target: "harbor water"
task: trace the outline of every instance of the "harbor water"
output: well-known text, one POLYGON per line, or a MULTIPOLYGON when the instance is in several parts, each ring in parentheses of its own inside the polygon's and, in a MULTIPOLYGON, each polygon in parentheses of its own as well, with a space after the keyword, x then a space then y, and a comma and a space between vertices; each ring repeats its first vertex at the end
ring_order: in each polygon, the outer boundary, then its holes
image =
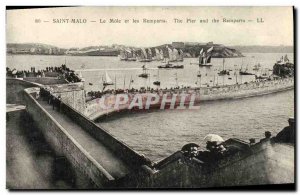
MULTIPOLYGON (((287 125, 287 119, 294 116, 294 90, 262 96, 235 100, 202 103, 199 110, 169 110, 133 113, 126 113, 115 116, 99 123, 103 127, 116 137, 137 151, 154 161, 157 161, 168 156, 181 148, 184 144, 192 142, 199 144, 203 149, 205 146, 203 139, 207 133, 213 133, 218 134, 225 139, 233 137, 247 140, 252 137, 258 140, 263 137, 265 131, 270 131, 274 135, 287 125)), ((150 86, 156 88, 152 83, 156 80, 160 80, 162 88, 167 88, 179 86, 188 86, 221 85, 248 82, 254 80, 254 75, 244 76, 234 75, 235 70, 240 69, 242 64, 243 70, 247 68, 249 72, 260 74, 265 73, 269 74, 275 62, 284 54, 276 53, 247 53, 244 58, 230 58, 225 60, 225 68, 232 70, 229 76, 217 76, 217 72, 223 69, 223 59, 212 59, 213 66, 210 68, 204 67, 199 69, 198 65, 192 64, 197 62, 197 58, 189 58, 174 64, 185 65, 184 69, 162 70, 157 71, 157 66, 163 63, 155 61, 148 63, 120 61, 118 57, 69 56, 17 55, 7 55, 7 65, 10 69, 15 68, 19 70, 30 70, 30 67, 36 67, 36 69, 44 69, 48 66, 59 66, 66 61, 68 67, 81 73, 85 80, 85 87, 86 91, 97 91, 102 89, 102 79, 106 70, 110 76, 118 85, 109 87, 114 88, 125 88, 132 87, 136 88, 150 86), (137 76, 142 72, 141 66, 145 64, 149 68, 150 78, 144 79, 137 76), (256 63, 261 63, 261 70, 256 72, 253 68, 256 63), (201 81, 197 74, 200 69, 201 75, 201 81)), ((289 59, 293 62, 293 54, 288 54, 289 59)))

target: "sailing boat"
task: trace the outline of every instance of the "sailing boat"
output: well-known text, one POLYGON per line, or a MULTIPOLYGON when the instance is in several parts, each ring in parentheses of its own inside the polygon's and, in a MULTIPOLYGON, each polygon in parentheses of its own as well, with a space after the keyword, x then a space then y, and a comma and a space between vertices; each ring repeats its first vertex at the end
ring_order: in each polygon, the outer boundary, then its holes
POLYGON ((112 80, 109 76, 107 72, 105 72, 105 80, 103 82, 103 86, 111 85, 115 85, 114 84, 112 80))
POLYGON ((289 60, 287 54, 286 54, 284 58, 284 62, 286 63, 290 61, 289 60))
POLYGON ((156 48, 155 49, 155 58, 158 62, 159 61, 163 60, 163 55, 162 50, 160 50, 156 48))
POLYGON ((199 65, 199 69, 197 73, 197 77, 200 77, 200 79, 202 75, 201 74, 200 67, 199 65))
POLYGON ((176 62, 178 60, 179 56, 178 50, 175 48, 172 50, 171 48, 169 51, 169 61, 172 62, 176 62))
POLYGON ((136 53, 134 49, 130 49, 125 51, 128 51, 128 56, 127 54, 128 59, 126 60, 131 61, 136 61, 136 53))
POLYGON ((281 57, 279 61, 276 61, 278 62, 276 63, 281 65, 289 63, 290 60, 288 58, 287 53, 286 55, 281 57))
POLYGON ((223 70, 218 73, 218 75, 222 76, 223 75, 229 75, 230 74, 228 70, 225 69, 225 58, 223 58, 223 70))
POLYGON ((78 76, 83 83, 85 81, 85 77, 84 79, 81 72, 81 70, 78 75, 78 76))
POLYGON ((149 47, 148 52, 147 52, 145 48, 141 48, 141 56, 139 57, 139 61, 142 62, 151 62, 152 60, 152 56, 149 55, 152 53, 149 47))
POLYGON ((181 50, 179 50, 175 48, 172 50, 171 48, 167 47, 168 49, 169 57, 169 61, 172 62, 182 62, 183 60, 183 51, 181 50))
POLYGON ((213 47, 209 48, 206 52, 203 52, 203 48, 201 49, 199 57, 199 66, 212 66, 211 61, 213 47))
POLYGON ((159 68, 170 69, 183 69, 184 67, 184 65, 174 65, 169 62, 172 62, 177 61, 179 55, 178 50, 174 48, 174 50, 173 50, 167 46, 168 52, 168 59, 165 58, 165 60, 167 60, 165 65, 161 65, 157 67, 159 68))
POLYGON ((160 60, 164 60, 164 54, 162 48, 159 53, 160 55, 160 60))
POLYGON ((143 70, 143 73, 138 75, 140 77, 144 78, 148 78, 149 74, 148 72, 147 74, 147 69, 145 65, 142 66, 143 70))
POLYGON ((148 48, 148 56, 147 56, 150 61, 152 61, 152 58, 153 56, 151 48, 148 48))
POLYGON ((254 65, 254 66, 253 70, 256 71, 258 71, 259 70, 261 66, 259 62, 258 64, 254 65))
POLYGON ((201 67, 206 66, 204 67, 208 67, 212 66, 211 61, 212 53, 211 55, 213 48, 212 46, 211 48, 209 48, 205 53, 203 49, 203 47, 200 51, 199 56, 198 60, 199 59, 198 63, 189 63, 192 64, 196 64, 200 66, 201 67))
POLYGON ((264 73, 263 72, 263 68, 261 71, 260 75, 255 75, 255 79, 259 79, 257 80, 262 79, 268 79, 269 77, 268 73, 268 69, 266 67, 264 73))
POLYGON ((181 49, 177 52, 179 52, 179 56, 177 60, 179 62, 183 62, 183 56, 184 54, 182 50, 181 49))
POLYGON ((168 62, 173 62, 178 61, 176 59, 176 55, 174 51, 174 49, 173 51, 171 47, 170 49, 167 45, 168 53, 168 62))
POLYGON ((240 73, 239 71, 240 75, 255 75, 252 73, 248 72, 248 65, 247 65, 245 70, 243 72, 242 67, 242 65, 240 71, 240 73))
POLYGON ((128 48, 126 49, 122 49, 120 52, 120 56, 119 56, 121 61, 136 61, 136 57, 135 50, 133 49, 128 48))
POLYGON ((159 70, 158 68, 157 79, 157 80, 153 82, 154 85, 159 86, 160 86, 159 74, 159 70))
POLYGON ((127 61, 128 57, 127 58, 127 54, 125 50, 126 49, 122 49, 120 52, 120 53, 119 57, 121 61, 127 61))

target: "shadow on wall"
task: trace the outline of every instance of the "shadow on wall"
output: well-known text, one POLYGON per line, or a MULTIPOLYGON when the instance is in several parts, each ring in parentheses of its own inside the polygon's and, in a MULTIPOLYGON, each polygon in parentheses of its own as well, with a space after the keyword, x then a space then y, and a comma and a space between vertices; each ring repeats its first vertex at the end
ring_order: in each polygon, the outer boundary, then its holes
POLYGON ((24 105, 24 100, 23 96, 24 92, 24 89, 31 87, 35 87, 38 86, 32 83, 21 80, 13 79, 8 79, 7 77, 6 82, 6 103, 9 104, 20 104, 24 105))
POLYGON ((19 116, 12 112, 7 115, 7 141, 6 166, 7 170, 6 187, 11 190, 16 189, 77 189, 75 172, 70 164, 65 157, 57 156, 47 143, 43 136, 36 127, 33 121, 24 110, 19 116))

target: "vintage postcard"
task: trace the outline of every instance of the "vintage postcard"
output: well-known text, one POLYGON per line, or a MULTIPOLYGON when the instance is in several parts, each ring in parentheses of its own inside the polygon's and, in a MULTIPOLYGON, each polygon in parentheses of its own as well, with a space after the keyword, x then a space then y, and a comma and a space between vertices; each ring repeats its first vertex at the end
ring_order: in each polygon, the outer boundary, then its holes
POLYGON ((283 188, 295 190, 295 120, 294 7, 95 7, 89 7, 49 7, 45 8, 31 7, 7 7, 6 13, 6 187, 11 190, 22 189, 132 189, 138 190, 151 189, 261 189, 265 187, 271 189, 283 188))

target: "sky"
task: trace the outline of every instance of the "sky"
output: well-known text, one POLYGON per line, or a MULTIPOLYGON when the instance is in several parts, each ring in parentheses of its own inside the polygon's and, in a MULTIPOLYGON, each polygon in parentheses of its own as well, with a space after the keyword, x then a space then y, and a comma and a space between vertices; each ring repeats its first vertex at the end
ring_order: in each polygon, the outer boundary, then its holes
POLYGON ((6 10, 6 43, 41 43, 53 45, 64 48, 119 44, 141 47, 155 46, 168 43, 175 41, 190 42, 207 42, 211 41, 229 46, 232 45, 269 45, 273 46, 284 45, 293 45, 293 7, 71 7, 67 8, 55 8, 6 10), (164 20, 168 23, 155 24, 147 23, 143 23, 143 19, 152 20, 164 20), (227 20, 245 20, 247 23, 233 23, 223 22, 224 17, 227 20), (86 20, 86 23, 71 23, 71 19, 82 20, 86 20), (111 19, 120 19, 122 23, 107 23, 111 19), (69 23, 57 23, 62 19, 69 19, 69 23), (195 19, 196 23, 187 23, 187 19, 195 19), (174 18, 182 20, 182 23, 175 23, 174 18), (138 19, 140 23, 132 23, 132 19, 138 19), (219 23, 211 23, 214 18, 219 20, 219 23), (263 23, 258 23, 256 18, 262 18, 263 23), (205 20, 208 19, 209 23, 200 23, 200 20, 205 20), (100 23, 100 19, 108 21, 106 23, 100 23), (40 20, 40 23, 36 23, 35 20, 40 20), (129 23, 125 23, 124 20, 129 20, 129 23))

